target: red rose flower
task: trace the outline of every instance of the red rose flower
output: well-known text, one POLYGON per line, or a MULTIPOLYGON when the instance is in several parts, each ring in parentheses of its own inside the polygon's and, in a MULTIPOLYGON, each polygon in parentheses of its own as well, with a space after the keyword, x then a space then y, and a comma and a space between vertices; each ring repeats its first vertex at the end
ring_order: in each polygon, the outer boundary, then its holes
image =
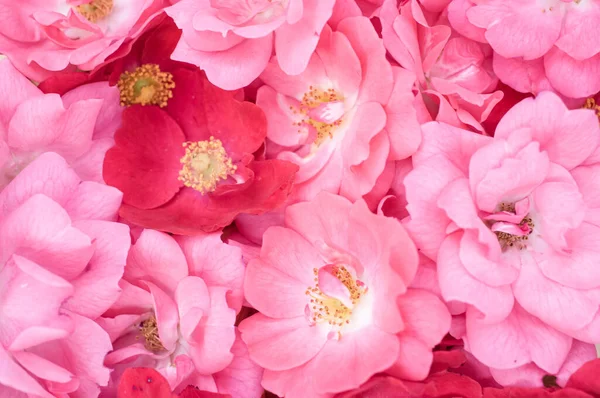
POLYGON ((277 160, 255 160, 253 154, 263 145, 266 135, 266 117, 256 105, 234 99, 234 93, 222 90, 209 83, 202 71, 176 67, 167 73, 159 71, 157 67, 145 67, 127 75, 118 82, 122 87, 122 104, 131 105, 123 114, 122 126, 115 134, 116 145, 106 153, 103 174, 106 182, 122 191, 124 195, 120 215, 131 223, 144 227, 179 234, 191 234, 214 231, 227 225, 240 213, 258 214, 272 209, 283 203, 289 194, 297 167, 289 162, 277 160), (142 106, 137 104, 153 104, 156 106, 142 106))

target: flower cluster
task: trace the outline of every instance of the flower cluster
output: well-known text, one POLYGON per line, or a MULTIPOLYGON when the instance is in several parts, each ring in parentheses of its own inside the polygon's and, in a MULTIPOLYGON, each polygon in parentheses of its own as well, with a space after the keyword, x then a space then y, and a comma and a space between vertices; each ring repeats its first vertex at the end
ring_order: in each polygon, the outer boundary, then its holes
POLYGON ((545 397, 590 398, 600 396, 596 344, 600 344, 600 44, 600 0, 0 0, 0 117, 0 397, 63 398, 243 398, 462 397, 466 398, 545 397))

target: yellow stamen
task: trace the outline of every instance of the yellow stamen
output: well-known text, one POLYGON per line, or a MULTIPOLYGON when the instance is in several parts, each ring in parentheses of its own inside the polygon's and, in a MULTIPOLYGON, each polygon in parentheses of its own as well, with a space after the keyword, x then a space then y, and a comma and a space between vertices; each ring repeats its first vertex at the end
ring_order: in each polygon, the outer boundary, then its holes
POLYGON ((145 348, 150 351, 155 352, 161 351, 165 349, 160 340, 158 330, 156 316, 152 316, 141 323, 140 327, 140 331, 145 340, 145 348))
MULTIPOLYGON (((352 315, 352 309, 338 299, 330 297, 325 294, 320 290, 318 282, 318 269, 314 267, 313 271, 314 275, 315 287, 308 287, 305 293, 310 299, 309 305, 311 321, 315 323, 326 323, 338 328, 350 323, 350 319, 352 315)), ((351 273, 343 266, 335 265, 333 269, 334 275, 348 290, 350 294, 350 299, 353 307, 357 304, 360 298, 367 292, 367 288, 361 283, 354 279, 351 273)), ((338 330, 339 336, 342 333, 338 330)))
MULTIPOLYGON (((313 127, 316 130, 317 136, 314 142, 318 147, 326 138, 332 138, 336 129, 342 124, 343 120, 339 119, 332 123, 328 123, 315 120, 308 116, 309 111, 324 103, 338 101, 343 101, 343 97, 331 88, 323 90, 310 86, 309 91, 304 94, 298 110, 293 107, 290 107, 293 113, 302 115, 303 119, 299 122, 294 122, 293 125, 300 127, 304 125, 308 125, 313 127)), ((299 128, 298 133, 302 132, 299 128)))
POLYGON ((117 85, 120 91, 120 101, 122 106, 129 106, 134 104, 147 105, 157 105, 161 107, 166 107, 168 99, 173 97, 172 89, 175 87, 172 74, 167 72, 161 72, 159 66, 155 64, 146 64, 137 68, 132 72, 123 72, 117 85))
POLYGON ((93 24, 109 15, 112 12, 114 4, 113 5, 113 0, 94 0, 86 4, 82 4, 76 7, 76 11, 93 24))
POLYGON ((186 151, 184 156, 181 159, 182 167, 178 178, 186 186, 194 189, 204 194, 215 190, 219 181, 224 180, 235 173, 238 167, 232 164, 232 159, 229 158, 220 140, 210 137, 209 141, 188 142, 182 143, 186 151))
POLYGON ((595 111, 598 118, 600 118, 600 106, 598 105, 597 104, 594 98, 589 98, 585 100, 587 101, 586 102, 583 107, 585 109, 590 109, 595 111))

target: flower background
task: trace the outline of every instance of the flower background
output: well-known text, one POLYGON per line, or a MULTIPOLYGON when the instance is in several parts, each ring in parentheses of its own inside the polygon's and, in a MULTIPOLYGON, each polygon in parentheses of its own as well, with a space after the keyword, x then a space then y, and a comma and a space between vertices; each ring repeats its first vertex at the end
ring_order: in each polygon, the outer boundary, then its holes
POLYGON ((595 0, 147 0, 0 0, 0 235, 0 397, 188 397, 338 397, 599 397, 600 295, 600 48, 597 39, 600 3, 595 0))

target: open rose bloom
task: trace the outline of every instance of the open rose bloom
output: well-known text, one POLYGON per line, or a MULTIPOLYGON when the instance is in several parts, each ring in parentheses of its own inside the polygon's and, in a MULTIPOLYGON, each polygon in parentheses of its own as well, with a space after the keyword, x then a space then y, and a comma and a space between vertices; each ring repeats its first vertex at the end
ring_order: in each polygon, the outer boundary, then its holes
POLYGON ((123 44, 140 35, 144 28, 162 9, 164 0, 55 0, 43 1, 27 0, 15 2, 11 0, 1 0, 0 7, 3 11, 0 26, 0 47, 2 52, 24 73, 29 77, 39 81, 58 71, 79 69, 90 70, 101 64, 123 44))
MULTIPOLYGON (((598 325, 600 274, 597 264, 600 230, 596 216, 597 201, 594 186, 597 181, 599 127, 596 115, 590 110, 568 110, 559 98, 551 93, 542 93, 535 99, 527 99, 514 106, 499 123, 494 138, 479 136, 439 123, 425 124, 423 145, 413 159, 414 169, 405 179, 409 218, 406 225, 424 255, 436 261, 441 291, 445 301, 466 303, 465 339, 471 353, 485 365, 505 371, 533 364, 550 374, 558 373, 576 339, 593 344, 599 342, 598 325)), ((504 374, 503 382, 509 385, 517 373, 504 374)))
POLYGON ((398 220, 372 214, 363 201, 352 204, 346 199, 323 192, 312 201, 293 205, 286 210, 285 227, 271 227, 264 235, 260 256, 249 262, 244 286, 246 298, 259 313, 243 321, 240 326, 242 338, 247 345, 251 359, 264 368, 263 386, 281 396, 292 397, 320 397, 358 387, 376 372, 387 372, 412 381, 426 378, 432 359, 431 348, 440 341, 449 328, 450 315, 442 302, 431 292, 409 287, 417 268, 418 258, 416 249, 398 220))

